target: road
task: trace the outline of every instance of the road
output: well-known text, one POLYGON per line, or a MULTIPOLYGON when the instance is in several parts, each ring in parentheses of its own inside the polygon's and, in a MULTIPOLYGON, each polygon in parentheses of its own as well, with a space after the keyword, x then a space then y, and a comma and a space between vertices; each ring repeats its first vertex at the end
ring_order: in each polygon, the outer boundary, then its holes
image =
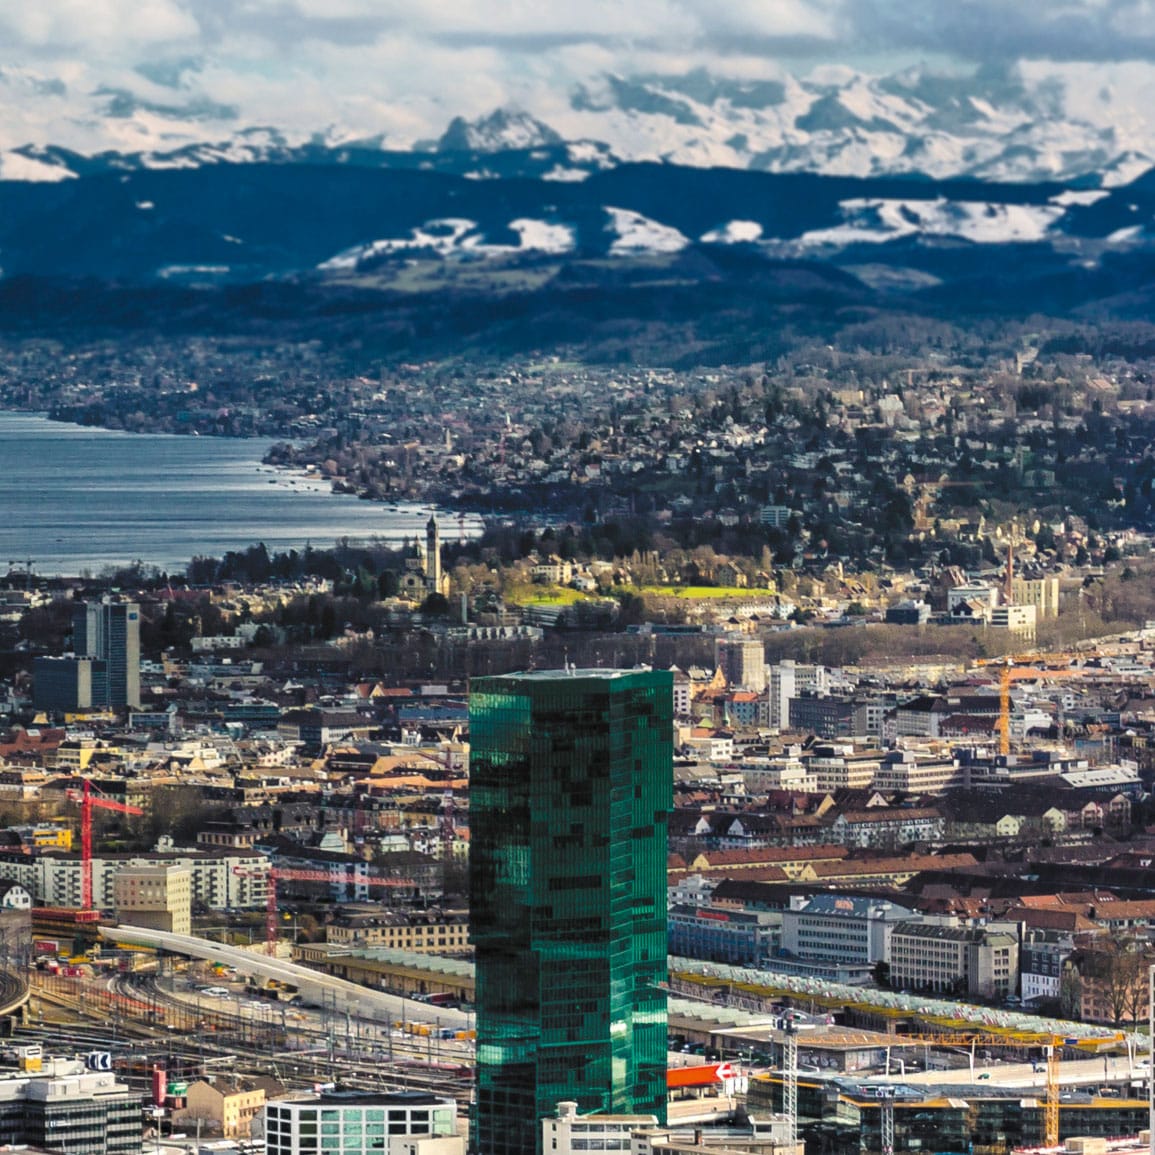
POLYGON ((146 946, 193 958, 222 962, 242 974, 271 978, 294 985, 300 992, 302 1000, 345 1014, 381 1023, 390 1023, 403 1017, 466 1031, 473 1026, 472 1014, 455 1008, 426 1006, 413 1000, 375 990, 284 960, 238 947, 228 946, 190 935, 182 935, 129 926, 101 927, 101 936, 111 942, 146 946), (422 1008, 419 1017, 416 1008, 422 1008))
MULTIPOLYGON (((915 1086, 970 1085, 1035 1090, 1042 1095, 1045 1085, 1045 1070, 1033 1070, 1031 1063, 1000 1063, 976 1062, 973 1079, 969 1068, 895 1073, 889 1081, 915 1086)), ((1108 1084, 1117 1085, 1128 1084, 1133 1079, 1143 1079, 1146 1072, 1129 1066, 1126 1055, 1108 1055, 1085 1059, 1065 1061, 1059 1065, 1059 1080, 1062 1087, 1074 1089, 1087 1089, 1108 1084)), ((878 1077, 863 1081, 873 1084, 886 1081, 878 1077)))

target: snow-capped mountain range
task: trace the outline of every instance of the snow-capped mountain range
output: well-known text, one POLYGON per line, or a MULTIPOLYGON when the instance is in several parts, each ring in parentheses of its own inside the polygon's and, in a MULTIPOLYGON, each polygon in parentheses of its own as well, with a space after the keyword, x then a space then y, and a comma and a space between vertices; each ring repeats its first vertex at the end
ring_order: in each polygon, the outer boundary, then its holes
MULTIPOLYGON (((715 288, 758 283, 762 292, 833 294, 838 300, 900 299, 996 308, 1091 309, 1144 316, 1155 293, 1150 274, 1155 232, 1155 128, 1130 96, 1020 69, 949 78, 916 71, 880 78, 841 70, 797 80, 736 81, 696 72, 680 77, 601 77, 544 117, 523 109, 500 109, 477 119, 454 118, 434 140, 352 137, 336 128, 314 135, 239 125, 236 112, 212 102, 147 104, 119 92, 94 94, 85 122, 52 143, 21 143, 30 88, 0 129, 0 290, 25 309, 39 298, 12 286, 21 277, 164 288, 164 292, 275 283, 341 293, 375 289, 489 293, 498 282, 547 293, 642 284, 660 271, 668 283, 715 288)), ((0 71, 0 100, 29 78, 0 71)))
MULTIPOLYGON (((269 128, 238 128, 237 110, 199 98, 159 105, 105 90, 91 94, 70 122, 77 126, 52 141, 28 141, 35 122, 15 114, 0 129, 0 180, 49 181, 106 169, 179 168, 219 163, 271 162, 344 163, 388 167, 427 167, 479 178, 519 175, 574 181, 618 164, 643 161, 692 166, 866 177, 917 174, 939 179, 961 177, 1014 182, 1051 180, 1107 187, 1126 183, 1155 164, 1155 126, 1148 114, 1153 94, 1131 86, 1120 92, 1075 72, 1036 74, 1026 65, 951 77, 917 69, 876 77, 842 68, 777 80, 732 80, 697 71, 681 76, 604 76, 572 92, 568 105, 538 116, 532 109, 501 109, 477 119, 454 118, 439 139, 410 140, 384 135, 361 140, 336 127, 312 135, 269 128)), ((58 98, 26 74, 0 72, 0 96, 11 109, 58 98)))

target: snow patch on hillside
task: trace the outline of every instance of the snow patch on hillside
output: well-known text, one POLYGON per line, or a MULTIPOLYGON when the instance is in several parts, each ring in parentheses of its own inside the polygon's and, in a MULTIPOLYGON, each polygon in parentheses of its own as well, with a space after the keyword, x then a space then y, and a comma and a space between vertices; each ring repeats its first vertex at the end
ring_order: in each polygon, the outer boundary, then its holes
POLYGON ((881 243, 916 234, 929 236, 956 237, 977 243, 1035 242, 1043 239, 1051 225, 1063 214, 1063 208, 1055 205, 1039 206, 938 200, 863 198, 843 201, 840 205, 844 223, 827 229, 813 230, 802 235, 798 243, 804 246, 843 245, 858 243, 881 243))
POLYGON ((510 222, 510 228, 519 234, 521 244, 515 249, 509 249, 510 252, 521 251, 525 252, 534 251, 549 254, 558 254, 572 251, 575 247, 575 232, 570 226, 527 218, 519 218, 510 222))
POLYGON ((640 253, 674 253, 683 249, 691 243, 681 232, 674 228, 660 223, 632 210, 603 206, 605 212, 612 218, 606 228, 608 232, 616 233, 616 238, 611 245, 610 253, 614 255, 636 255, 640 253))
POLYGON ((743 220, 731 220, 722 226, 711 230, 702 235, 701 241, 705 243, 720 244, 753 243, 761 239, 763 230, 761 224, 755 221, 743 220))
POLYGON ((1111 195, 1108 189, 1094 189, 1092 190, 1067 190, 1049 199, 1050 203, 1064 207, 1073 206, 1090 206, 1111 195))
POLYGON ((47 162, 16 152, 0 153, 0 180, 35 182, 57 182, 74 178, 75 174, 62 165, 47 162))
POLYGON ((465 218, 441 218, 428 221, 412 230, 409 237, 381 239, 348 249, 321 263, 318 269, 327 272, 353 271, 372 258, 410 252, 425 253, 443 257, 466 254, 483 257, 496 257, 530 253, 557 254, 572 251, 575 246, 574 231, 570 226, 531 218, 519 218, 509 222, 509 228, 519 236, 519 245, 488 244, 476 221, 465 218))

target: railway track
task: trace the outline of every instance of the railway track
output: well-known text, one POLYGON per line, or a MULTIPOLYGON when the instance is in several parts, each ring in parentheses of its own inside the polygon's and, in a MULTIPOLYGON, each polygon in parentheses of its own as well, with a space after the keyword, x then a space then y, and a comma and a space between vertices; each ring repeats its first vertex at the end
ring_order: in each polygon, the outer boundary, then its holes
POLYGON ((432 1039, 366 1038, 362 1033, 288 1022, 287 1015, 253 1016, 241 1010, 189 1003, 164 990, 153 975, 140 974, 84 982, 44 975, 35 990, 42 1006, 52 1006, 61 1022, 43 1021, 19 1032, 65 1050, 111 1050, 115 1055, 143 1051, 151 1062, 173 1057, 199 1073, 225 1065, 271 1075, 288 1086, 303 1088, 332 1082, 367 1091, 424 1090, 454 1098, 462 1110, 472 1101, 472 1062, 442 1062, 434 1056, 432 1039))

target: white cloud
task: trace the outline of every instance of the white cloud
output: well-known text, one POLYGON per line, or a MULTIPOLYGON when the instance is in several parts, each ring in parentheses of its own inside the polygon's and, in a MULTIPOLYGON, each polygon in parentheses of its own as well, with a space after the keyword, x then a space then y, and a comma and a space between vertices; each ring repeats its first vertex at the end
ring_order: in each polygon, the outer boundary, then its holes
POLYGON ((200 26, 184 5, 168 0, 136 0, 130 5, 117 0, 39 0, 34 3, 17 3, 0 6, 0 41, 52 55, 77 48, 118 53, 160 44, 176 44, 198 39, 200 26))
MULTIPOLYGON (((572 91, 606 74, 684 74, 703 67, 721 75, 757 80, 861 61, 872 53, 913 63, 936 54, 967 64, 993 59, 1058 61, 1068 72, 1083 62, 1134 61, 1127 84, 1143 73, 1144 100, 1126 106, 1145 119, 1155 44, 1155 4, 1148 0, 950 0, 583 0, 579 5, 531 0, 133 0, 0 0, 0 98, 5 108, 0 147, 31 141, 61 143, 88 149, 141 141, 142 126, 109 120, 110 90, 122 94, 118 109, 143 100, 154 108, 142 132, 179 145, 187 133, 223 135, 240 124, 267 124, 305 133, 337 126, 346 136, 384 133, 398 144, 439 135, 453 115, 480 116, 501 105, 521 105, 547 121, 567 119, 572 91), (60 81, 63 92, 42 87, 60 81)), ((1098 75, 1082 98, 1091 103, 1113 76, 1098 75)))

